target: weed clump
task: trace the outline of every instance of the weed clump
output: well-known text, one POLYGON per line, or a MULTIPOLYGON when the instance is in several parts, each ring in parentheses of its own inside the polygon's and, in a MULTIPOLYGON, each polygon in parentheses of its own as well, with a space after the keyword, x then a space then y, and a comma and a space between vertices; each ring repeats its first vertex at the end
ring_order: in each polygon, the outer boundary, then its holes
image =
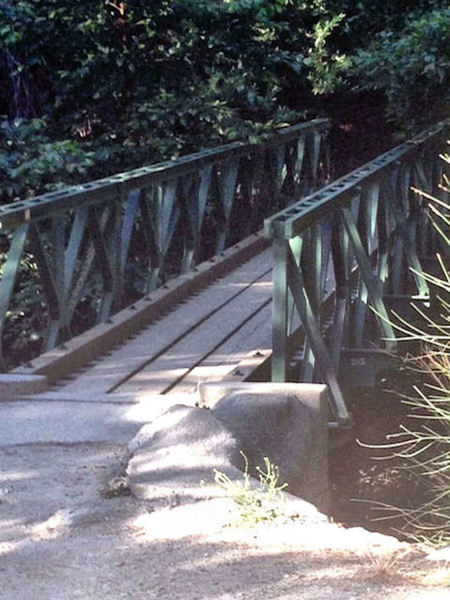
POLYGON ((238 517, 234 525, 239 526, 243 525, 252 527, 261 524, 270 524, 276 521, 283 521, 288 519, 285 494, 283 492, 288 484, 279 484, 279 468, 270 462, 269 458, 264 457, 264 468, 256 467, 260 485, 255 485, 249 473, 249 467, 247 457, 241 451, 245 464, 242 481, 232 481, 224 472, 214 469, 215 481, 239 507, 238 517))

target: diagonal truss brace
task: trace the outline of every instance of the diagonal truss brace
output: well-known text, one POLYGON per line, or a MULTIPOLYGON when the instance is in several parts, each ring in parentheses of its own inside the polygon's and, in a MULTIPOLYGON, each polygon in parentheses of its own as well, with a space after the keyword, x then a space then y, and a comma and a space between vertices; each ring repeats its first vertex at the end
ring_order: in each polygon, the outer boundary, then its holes
POLYGON ((404 216, 400 198, 397 195, 392 188, 388 183, 389 203, 388 205, 391 210, 394 219, 396 231, 403 243, 403 248, 413 276, 418 292, 419 296, 429 296, 430 292, 418 255, 417 251, 410 235, 412 225, 404 216))
MULTIPOLYGON (((349 420, 349 414, 344 401, 340 387, 337 380, 337 374, 327 348, 323 339, 320 328, 313 310, 311 302, 306 290, 301 272, 297 267, 296 261, 290 245, 288 245, 287 258, 287 282, 293 298, 294 303, 301 319, 302 324, 305 330, 309 344, 314 355, 317 366, 321 375, 329 387, 331 395, 331 403, 337 419, 340 424, 346 424, 349 420)), ((299 238, 296 244, 301 244, 301 238, 299 238)), ((297 253, 300 248, 296 248, 297 253)))
POLYGON ((380 284, 378 279, 372 270, 369 258, 365 251, 355 224, 350 208, 346 207, 341 207, 339 212, 352 248, 355 259, 361 274, 362 281, 363 281, 368 293, 368 300, 376 313, 380 328, 386 338, 385 341, 386 350, 391 352, 395 351, 397 344, 395 340, 395 334, 384 302, 380 290, 380 284))

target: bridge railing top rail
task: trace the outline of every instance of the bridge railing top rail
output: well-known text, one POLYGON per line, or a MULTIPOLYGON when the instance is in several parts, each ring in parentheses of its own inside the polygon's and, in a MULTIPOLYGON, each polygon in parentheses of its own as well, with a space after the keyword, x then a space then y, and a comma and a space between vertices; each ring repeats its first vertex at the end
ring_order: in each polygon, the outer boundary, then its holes
POLYGON ((330 126, 330 119, 322 118, 282 128, 259 144, 237 141, 213 148, 207 149, 172 160, 141 167, 90 182, 68 187, 24 200, 0 206, 0 229, 11 229, 31 220, 37 220, 76 208, 101 202, 107 198, 115 195, 119 197, 133 189, 140 188, 192 173, 211 163, 217 163, 286 143, 303 135, 326 131, 330 126))
POLYGON ((303 198, 296 203, 278 212, 266 219, 264 227, 266 236, 276 238, 291 239, 317 221, 328 211, 336 207, 346 197, 360 186, 380 178, 387 170, 400 161, 405 162, 416 153, 425 143, 429 144, 436 140, 440 140, 450 128, 450 119, 446 119, 427 129, 411 139, 382 154, 373 160, 303 198))

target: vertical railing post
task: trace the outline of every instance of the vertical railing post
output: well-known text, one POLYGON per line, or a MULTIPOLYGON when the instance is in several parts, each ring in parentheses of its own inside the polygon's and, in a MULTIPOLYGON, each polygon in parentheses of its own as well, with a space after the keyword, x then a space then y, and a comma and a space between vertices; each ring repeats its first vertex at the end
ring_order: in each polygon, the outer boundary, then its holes
POLYGON ((2 265, 1 274, 0 299, 0 371, 5 373, 8 365, 3 350, 3 332, 11 299, 18 274, 20 263, 30 229, 30 223, 23 223, 13 232, 10 246, 5 263, 2 265))
POLYGON ((289 313, 288 306, 288 291, 287 270, 288 242, 281 237, 273 240, 273 318, 272 345, 273 349, 272 360, 272 381, 277 382, 285 382, 287 375, 287 337, 289 313))

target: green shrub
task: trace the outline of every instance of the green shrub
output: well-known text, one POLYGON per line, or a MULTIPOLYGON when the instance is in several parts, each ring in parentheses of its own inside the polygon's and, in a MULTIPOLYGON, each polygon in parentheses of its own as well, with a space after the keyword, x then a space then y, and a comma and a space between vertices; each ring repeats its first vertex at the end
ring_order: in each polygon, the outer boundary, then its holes
POLYGON ((5 203, 52 190, 56 188, 76 182, 78 178, 86 176, 89 168, 93 163, 93 152, 85 151, 76 140, 69 139, 57 141, 51 141, 46 132, 46 122, 41 119, 34 119, 28 120, 17 118, 13 120, 4 119, 0 124, 0 202, 5 203))

